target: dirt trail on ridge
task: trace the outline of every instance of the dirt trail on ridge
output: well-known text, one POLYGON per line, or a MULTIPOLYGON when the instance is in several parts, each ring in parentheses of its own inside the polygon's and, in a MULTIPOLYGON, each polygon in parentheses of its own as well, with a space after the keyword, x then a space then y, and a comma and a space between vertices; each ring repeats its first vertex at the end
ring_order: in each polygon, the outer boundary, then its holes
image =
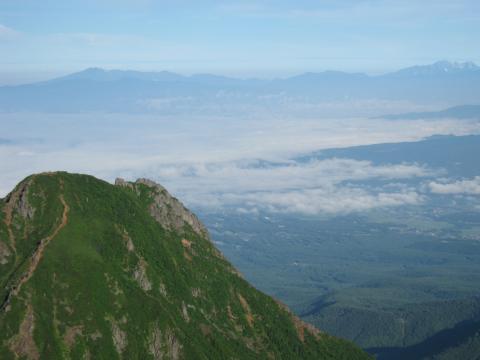
POLYGON ((2 305, 0 310, 4 310, 10 302, 11 298, 18 295, 21 289, 22 285, 26 283, 33 275, 39 264, 43 256, 45 250, 48 245, 52 239, 56 237, 60 231, 62 229, 67 225, 68 221, 68 214, 70 209, 64 198, 62 193, 59 198, 64 207, 60 224, 56 227, 52 234, 41 240, 38 246, 32 255, 30 259, 30 263, 27 270, 20 278, 15 285, 12 286, 10 291, 2 305))

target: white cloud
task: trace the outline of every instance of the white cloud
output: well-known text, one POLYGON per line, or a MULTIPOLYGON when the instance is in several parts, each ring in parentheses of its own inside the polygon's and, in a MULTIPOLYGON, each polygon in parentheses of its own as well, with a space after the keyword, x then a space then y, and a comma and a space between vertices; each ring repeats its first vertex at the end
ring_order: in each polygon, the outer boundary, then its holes
POLYGON ((448 183, 449 182, 430 182, 429 185, 431 192, 439 194, 459 194, 480 195, 480 176, 477 176, 472 179, 468 180, 460 180, 448 183))
POLYGON ((386 166, 375 166, 369 162, 346 159, 327 159, 327 160, 298 163, 287 162, 265 167, 255 162, 236 162, 201 164, 178 167, 173 166, 177 171, 168 167, 150 171, 158 174, 158 179, 181 197, 190 205, 210 209, 217 209, 222 207, 237 208, 242 212, 255 212, 259 210, 278 212, 293 212, 309 214, 327 213, 332 214, 366 210, 374 208, 417 204, 423 201, 423 197, 410 188, 388 190, 363 188, 354 182, 372 179, 402 179, 430 175, 430 171, 420 166, 403 164, 386 166))
POLYGON ((290 211, 306 213, 342 213, 380 207, 419 203, 424 199, 414 190, 403 184, 405 179, 440 175, 419 164, 396 164, 379 166, 366 161, 347 159, 331 159, 296 162, 291 160, 294 156, 321 149, 387 142, 414 141, 433 134, 453 134, 478 133, 479 124, 450 121, 426 122, 420 121, 394 122, 366 119, 336 119, 272 118, 252 114, 249 118, 201 117, 164 117, 143 115, 94 114, 0 114, 1 137, 12 141, 0 146, 0 192, 2 197, 23 178, 33 173, 58 170, 90 174, 112 182, 117 175, 132 180, 141 177, 147 177, 160 182, 189 206, 232 207, 252 211, 266 210, 283 212, 290 211), (368 187, 358 182, 375 180, 378 185, 368 187))
POLYGON ((154 166, 147 170, 156 175, 164 181, 171 182, 174 187, 214 188, 218 192, 233 192, 237 193, 265 191, 284 191, 290 189, 306 189, 333 185, 348 181, 358 181, 372 179, 403 179, 431 175, 431 171, 421 166, 404 164, 381 166, 375 166, 367 161, 358 161, 350 159, 327 159, 325 160, 315 160, 305 163, 299 163, 290 161, 266 166, 254 160, 250 161, 235 161, 218 163, 203 163, 176 165, 174 164, 154 166))
POLYGON ((365 211, 381 207, 389 207, 407 205, 417 205, 423 202, 424 197, 414 191, 392 193, 369 191, 360 188, 341 186, 330 186, 322 188, 302 190, 301 189, 284 192, 261 192, 241 194, 227 194, 211 195, 201 198, 203 204, 211 204, 215 207, 227 205, 233 207, 238 206, 237 211, 244 213, 248 212, 255 213, 260 210, 272 212, 291 213, 300 213, 309 215, 322 214, 342 214, 360 211, 365 211))

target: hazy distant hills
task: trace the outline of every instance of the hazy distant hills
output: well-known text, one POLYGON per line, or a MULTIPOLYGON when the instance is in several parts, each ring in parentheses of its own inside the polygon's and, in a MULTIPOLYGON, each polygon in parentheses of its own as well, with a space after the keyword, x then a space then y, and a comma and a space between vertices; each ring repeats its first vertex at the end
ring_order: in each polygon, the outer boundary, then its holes
POLYGON ((421 141, 416 142, 388 143, 333 149, 326 149, 296 158, 297 161, 305 162, 314 159, 344 158, 353 159, 360 161, 370 161, 379 165, 385 165, 395 163, 413 163, 426 164, 433 168, 444 169, 448 171, 449 176, 460 178, 471 177, 477 176, 480 172, 480 164, 475 156, 480 150, 480 135, 469 135, 467 136, 433 136, 421 141))
POLYGON ((463 119, 480 119, 480 105, 465 105, 461 106, 457 106, 449 108, 444 110, 431 112, 417 112, 398 114, 392 114, 386 115, 379 117, 382 118, 392 120, 407 120, 430 119, 452 118, 463 119))
POLYGON ((125 112, 161 112, 189 110, 210 104, 215 105, 219 103, 240 107, 244 104, 265 106, 283 104, 294 101, 315 103, 319 102, 361 100, 383 100, 406 101, 417 103, 443 103, 453 105, 480 102, 480 67, 472 63, 453 63, 441 61, 430 65, 410 67, 399 71, 378 76, 371 76, 359 73, 347 73, 335 71, 327 71, 319 73, 307 73, 292 77, 272 80, 248 79, 239 79, 207 74, 185 76, 169 72, 142 72, 93 68, 48 81, 33 84, 0 87, 0 111, 35 111, 58 112, 106 111, 125 112))
POLYGON ((197 74, 189 76, 185 76, 168 71, 152 72, 144 72, 128 70, 106 70, 99 68, 91 68, 62 77, 47 81, 47 83, 57 83, 65 81, 76 81, 109 82, 136 81, 141 82, 181 83, 187 83, 192 84, 197 83, 201 83, 205 85, 212 84, 222 85, 231 84, 239 84, 248 82, 248 80, 244 80, 215 75, 209 74, 197 74))
POLYGON ((399 360, 406 359, 413 360, 436 359, 452 360, 457 359, 476 359, 475 354, 478 354, 480 337, 480 298, 470 298, 468 299, 443 301, 424 303, 410 304, 398 309, 391 310, 379 309, 373 310, 350 307, 335 306, 335 301, 319 305, 323 308, 304 318, 311 322, 324 325, 333 333, 340 333, 346 337, 355 339, 356 343, 368 347, 370 343, 376 343, 377 347, 368 349, 379 360, 399 360), (377 346, 383 343, 391 344, 383 347, 377 346))
POLYGON ((468 75, 474 72, 478 72, 480 69, 475 63, 471 62, 458 63, 445 61, 438 61, 438 62, 425 66, 415 66, 403 69, 393 73, 386 75, 389 77, 431 77, 429 76, 437 77, 442 74, 450 76, 455 75, 468 75))

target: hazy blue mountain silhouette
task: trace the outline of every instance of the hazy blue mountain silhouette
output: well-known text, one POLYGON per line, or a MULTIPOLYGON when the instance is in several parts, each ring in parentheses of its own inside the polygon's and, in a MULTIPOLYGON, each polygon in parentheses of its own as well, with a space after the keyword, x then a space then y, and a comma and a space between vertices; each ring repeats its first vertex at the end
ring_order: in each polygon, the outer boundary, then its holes
POLYGON ((385 115, 378 118, 388 119, 393 120, 400 120, 409 119, 413 120, 422 119, 435 119, 448 118, 471 119, 480 119, 480 105, 460 105, 443 110, 439 111, 427 112, 417 112, 398 114, 393 114, 385 115))
POLYGON ((245 103, 261 106, 272 103, 276 96, 285 97, 313 103, 325 101, 339 101, 363 99, 409 101, 419 103, 446 103, 454 105, 469 103, 480 103, 480 68, 472 63, 462 63, 437 62, 431 65, 413 67, 380 76, 369 76, 365 74, 328 71, 317 73, 307 73, 287 78, 270 80, 260 79, 240 79, 208 74, 185 76, 169 72, 142 72, 127 70, 107 70, 92 68, 48 81, 25 85, 0 87, 0 111, 31 111, 64 112, 102 111, 133 112, 158 111, 158 106, 151 106, 152 102, 161 102, 162 106, 160 110, 164 110, 166 101, 176 100, 174 107, 180 107, 189 111, 199 106, 224 104, 230 106, 240 106, 245 103))

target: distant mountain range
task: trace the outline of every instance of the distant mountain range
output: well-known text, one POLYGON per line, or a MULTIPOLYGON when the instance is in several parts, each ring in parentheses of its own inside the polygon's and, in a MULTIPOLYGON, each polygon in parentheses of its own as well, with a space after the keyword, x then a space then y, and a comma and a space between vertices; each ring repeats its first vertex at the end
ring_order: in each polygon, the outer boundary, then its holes
POLYGON ((317 73, 307 73, 288 78, 268 80, 254 79, 241 79, 205 74, 185 76, 169 72, 143 72, 92 68, 73 74, 51 80, 32 84, 0 87, 0 111, 30 111, 63 112, 102 111, 117 112, 167 112, 189 111, 206 107, 211 109, 220 103, 227 108, 237 108, 245 110, 245 103, 251 106, 280 105, 296 101, 315 104, 319 102, 360 100, 391 100, 433 104, 445 103, 453 105, 469 103, 480 103, 480 67, 472 63, 453 63, 442 61, 430 65, 410 67, 399 71, 378 76, 370 76, 365 74, 328 71, 317 73))
MULTIPOLYGON (((249 79, 243 79, 207 74, 199 74, 187 76, 167 71, 153 72, 144 72, 128 70, 107 70, 100 68, 88 68, 88 69, 49 81, 82 80, 105 81, 134 80, 171 82, 183 81, 190 82, 213 82, 236 83, 261 82, 269 80, 249 79)), ((480 71, 480 67, 472 62, 459 63, 444 61, 440 61, 430 65, 416 66, 403 69, 395 72, 373 77, 380 78, 419 77, 463 75, 473 73, 480 71)), ((331 79, 336 81, 340 79, 365 79, 371 77, 362 73, 350 73, 338 71, 326 71, 318 73, 310 72, 284 79, 271 80, 274 82, 299 82, 331 79)))
POLYGON ((457 106, 449 108, 444 110, 431 112, 417 112, 398 114, 391 114, 378 117, 391 120, 407 120, 430 119, 452 118, 463 119, 480 119, 480 105, 464 105, 462 106, 457 106))
POLYGON ((476 63, 470 62, 459 63, 457 62, 439 61, 430 65, 415 66, 403 69, 393 73, 389 74, 389 76, 394 76, 401 77, 405 76, 410 77, 412 76, 417 77, 427 77, 432 76, 436 77, 442 74, 445 75, 451 75, 468 74, 479 71, 480 67, 475 64, 476 63))

